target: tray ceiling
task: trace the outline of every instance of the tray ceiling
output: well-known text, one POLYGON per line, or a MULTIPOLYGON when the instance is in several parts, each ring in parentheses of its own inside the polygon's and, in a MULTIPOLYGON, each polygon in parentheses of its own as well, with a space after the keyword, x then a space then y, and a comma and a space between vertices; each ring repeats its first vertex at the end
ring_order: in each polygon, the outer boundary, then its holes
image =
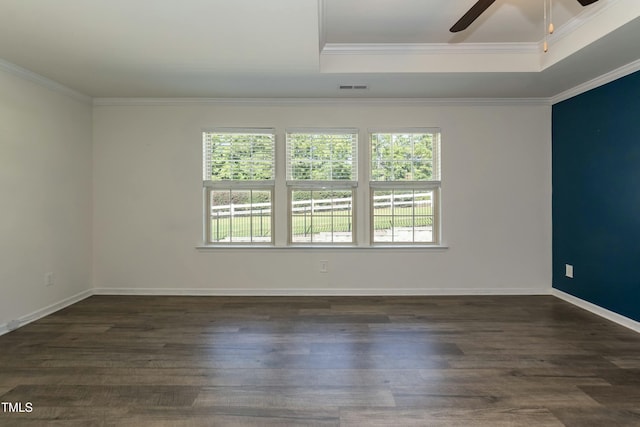
POLYGON ((464 33, 451 34, 448 29, 476 0, 185 0, 178 2, 159 2, 155 0, 2 0, 0 18, 0 67, 16 71, 24 68, 91 97, 272 97, 279 98, 386 97, 491 98, 549 97, 640 58, 640 2, 636 0, 602 0, 583 9, 576 0, 554 0, 553 16, 556 29, 547 55, 540 50, 543 33, 542 0, 499 0, 464 33), (338 90, 340 84, 366 84, 369 88, 360 92, 338 90))

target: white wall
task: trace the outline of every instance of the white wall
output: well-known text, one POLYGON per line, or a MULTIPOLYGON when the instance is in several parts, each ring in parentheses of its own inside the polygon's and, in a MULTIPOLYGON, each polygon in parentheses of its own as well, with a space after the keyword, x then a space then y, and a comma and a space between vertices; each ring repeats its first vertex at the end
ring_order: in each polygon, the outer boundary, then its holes
MULTIPOLYGON (((319 102, 228 103, 162 102, 150 105, 103 100, 94 107, 94 223, 93 280, 98 292, 169 293, 482 293, 550 293, 551 273, 551 197, 550 106, 528 104, 484 105, 383 102, 357 103, 319 102), (201 129, 219 126, 276 127, 280 167, 284 158, 283 135, 286 127, 358 127, 361 131, 361 143, 366 143, 366 129, 386 127, 440 127, 442 131, 442 217, 444 250, 406 249, 222 249, 202 252, 196 249, 202 240, 201 129), (329 274, 318 273, 318 260, 329 260, 329 274)), ((286 227, 284 216, 276 226, 286 227)))
POLYGON ((21 77, 0 67, 0 333, 6 332, 7 322, 14 320, 25 322, 72 301, 91 287, 91 210, 92 177, 91 169, 92 107, 88 101, 74 98, 21 77), (48 271, 54 273, 54 286, 45 286, 45 275, 48 271))

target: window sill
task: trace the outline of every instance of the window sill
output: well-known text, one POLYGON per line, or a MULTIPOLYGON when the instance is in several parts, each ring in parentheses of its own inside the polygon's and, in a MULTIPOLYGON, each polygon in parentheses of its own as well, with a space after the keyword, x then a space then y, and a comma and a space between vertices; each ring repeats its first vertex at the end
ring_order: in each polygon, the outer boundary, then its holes
POLYGON ((339 251, 350 250, 389 250, 393 251, 402 250, 407 250, 411 251, 416 250, 439 251, 449 250, 449 246, 443 245, 379 245, 367 246, 345 245, 297 245, 285 246, 239 245, 201 245, 194 248, 199 251, 240 250, 285 250, 297 251, 298 250, 335 250, 339 251))

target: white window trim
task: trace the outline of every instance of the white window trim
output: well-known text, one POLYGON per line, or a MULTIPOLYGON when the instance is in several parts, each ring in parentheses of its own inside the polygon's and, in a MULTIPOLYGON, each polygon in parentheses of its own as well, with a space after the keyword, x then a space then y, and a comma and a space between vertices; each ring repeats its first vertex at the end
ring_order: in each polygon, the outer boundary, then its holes
POLYGON ((275 220, 277 212, 275 190, 277 167, 277 139, 275 127, 214 127, 201 129, 202 140, 203 160, 203 238, 204 247, 230 247, 234 246, 245 247, 273 247, 275 243, 275 220), (271 201, 270 240, 265 242, 260 241, 220 242, 212 241, 211 191, 225 191, 248 190, 269 192, 271 201), (207 162, 211 160, 207 154, 204 136, 208 133, 228 134, 269 135, 273 136, 272 161, 273 179, 267 180, 209 180, 207 174, 211 169, 207 162))
POLYGON ((378 189, 380 190, 397 188, 410 189, 416 188, 427 189, 441 189, 441 181, 370 181, 369 186, 372 189, 378 189))
POLYGON ((430 247, 443 248, 441 238, 441 189, 442 183, 441 178, 441 149, 442 132, 440 127, 410 127, 406 128, 396 127, 389 128, 368 128, 367 133, 367 151, 368 157, 366 166, 369 183, 368 195, 369 227, 369 247, 430 247), (379 190, 390 190, 392 189, 403 189, 410 190, 421 189, 433 191, 433 200, 434 206, 432 232, 433 242, 375 242, 374 237, 375 231, 374 208, 374 191, 379 190), (373 170, 372 166, 373 150, 372 138, 373 134, 424 134, 426 133, 437 135, 437 143, 433 150, 433 165, 434 175, 440 179, 435 180, 415 181, 372 181, 373 170))
POLYGON ((287 193, 287 209, 288 213, 287 224, 287 245, 294 247, 305 246, 309 247, 328 246, 332 247, 347 246, 356 246, 358 229, 357 218, 357 191, 359 175, 363 160, 360 155, 360 131, 356 128, 321 128, 312 127, 308 128, 286 128, 285 133, 285 150, 286 154, 285 165, 285 170, 287 193), (292 195, 294 191, 351 191, 351 242, 293 242, 293 199, 292 195), (352 135, 355 139, 355 146, 351 148, 354 158, 352 164, 352 176, 356 180, 299 180, 289 179, 291 159, 288 136, 291 134, 330 135, 352 135))
POLYGON ((268 187, 273 188, 275 185, 275 180, 242 181, 230 181, 203 181, 203 187, 207 188, 218 189, 256 189, 256 187, 268 187))
MULTIPOLYGON (((394 127, 359 129, 351 127, 290 127, 277 129, 273 127, 204 127, 201 132, 264 134, 273 135, 274 141, 273 155, 274 169, 273 179, 256 181, 239 181, 227 180, 213 181, 203 180, 203 233, 201 245, 195 247, 200 250, 249 249, 266 250, 264 249, 302 250, 306 247, 312 250, 332 249, 347 250, 371 249, 382 250, 430 250, 449 249, 442 241, 442 206, 441 199, 442 179, 430 181, 372 181, 372 133, 389 133, 412 134, 432 133, 438 135, 437 153, 434 151, 434 173, 437 169, 437 177, 441 178, 442 129, 437 127, 394 127), (356 135, 357 142, 354 180, 334 181, 292 180, 287 179, 289 160, 287 145, 287 136, 291 133, 338 134, 347 133, 356 135), (375 242, 373 199, 375 190, 389 190, 391 189, 421 189, 433 191, 435 208, 433 214, 433 242, 375 242), (244 190, 270 191, 272 205, 270 242, 211 242, 211 221, 210 192, 217 190, 244 190), (292 191, 330 191, 351 190, 352 198, 352 242, 292 242, 292 191)), ((203 171, 206 170, 206 159, 203 155, 203 171)))
POLYGON ((344 189, 350 188, 354 188, 358 187, 358 181, 327 181, 321 180, 317 181, 311 180, 287 180, 286 184, 288 188, 295 188, 304 187, 308 190, 329 190, 337 188, 344 189))

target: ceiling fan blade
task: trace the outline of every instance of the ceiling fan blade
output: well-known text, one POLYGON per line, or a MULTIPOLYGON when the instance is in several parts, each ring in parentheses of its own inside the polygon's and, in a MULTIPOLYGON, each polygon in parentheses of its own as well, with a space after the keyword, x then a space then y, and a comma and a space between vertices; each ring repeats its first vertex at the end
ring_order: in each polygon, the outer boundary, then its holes
POLYGON ((586 6, 596 2, 599 0, 578 0, 578 1, 582 6, 586 6))
MULTIPOLYGON (((470 25, 490 6, 496 1, 494 0, 478 0, 450 29, 451 32, 457 32, 461 31, 465 29, 470 25)), ((591 1, 589 0, 580 0, 583 1, 591 1)))

